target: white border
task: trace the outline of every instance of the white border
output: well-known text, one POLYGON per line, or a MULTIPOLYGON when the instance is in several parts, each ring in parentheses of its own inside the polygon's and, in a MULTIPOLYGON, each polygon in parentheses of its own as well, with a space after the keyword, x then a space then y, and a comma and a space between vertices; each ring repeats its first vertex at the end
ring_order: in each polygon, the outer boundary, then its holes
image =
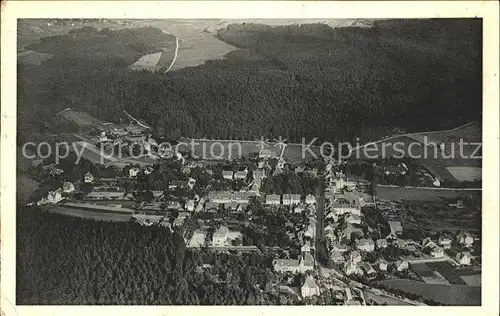
POLYGON ((244 315, 259 313, 272 313, 276 315, 300 315, 304 313, 353 313, 363 315, 378 313, 393 315, 412 313, 432 315, 498 315, 499 301, 499 195, 499 162, 498 158, 499 148, 498 120, 499 116, 498 72, 499 66, 498 1, 396 2, 237 2, 222 1, 214 2, 170 2, 110 1, 106 2, 88 1, 71 2, 67 1, 10 1, 2 3, 1 36, 1 91, 2 95, 1 136, 1 222, 1 290, 1 309, 7 315, 90 315, 116 313, 122 315, 183 315, 203 313, 227 313, 244 315), (483 271, 482 288, 483 303, 482 307, 383 307, 247 307, 190 307, 84 306, 15 306, 15 173, 16 96, 16 18, 41 18, 45 17, 56 18, 78 17, 131 18, 277 18, 285 19, 376 18, 482 17, 484 37, 483 65, 484 103, 483 198, 483 271))

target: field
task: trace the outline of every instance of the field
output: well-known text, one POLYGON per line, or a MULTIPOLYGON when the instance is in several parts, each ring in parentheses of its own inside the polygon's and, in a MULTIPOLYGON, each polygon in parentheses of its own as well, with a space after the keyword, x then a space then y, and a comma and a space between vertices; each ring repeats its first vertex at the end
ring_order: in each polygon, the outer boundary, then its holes
POLYGON ((90 115, 89 113, 85 112, 78 111, 68 108, 58 113, 58 115, 71 122, 79 126, 84 127, 91 127, 99 129, 102 127, 105 122, 98 119, 90 115))
MULTIPOLYGON (((462 276, 467 276, 471 279, 476 275, 480 277, 480 272, 470 268, 456 268, 448 262, 429 262, 427 264, 429 268, 433 270, 438 272, 448 280, 450 284, 459 285, 468 285, 462 278, 462 276)), ((479 282, 480 284, 480 279, 479 282)))
POLYGON ((131 219, 131 214, 117 214, 119 213, 114 214, 101 212, 95 211, 97 212, 67 207, 56 205, 58 206, 48 207, 45 208, 48 212, 77 217, 104 221, 127 222, 131 219))
POLYGON ((83 141, 78 141, 80 142, 75 142, 71 145, 71 149, 79 153, 82 153, 81 157, 94 163, 104 164, 118 160, 114 157, 104 156, 101 154, 101 150, 95 146, 87 142, 83 141))
POLYGON ((72 30, 67 34, 52 36, 42 37, 39 42, 34 43, 26 47, 31 50, 41 52, 57 55, 61 57, 70 56, 71 58, 92 59, 116 63, 123 65, 129 65, 133 63, 143 55, 160 52, 164 49, 175 45, 175 37, 158 29, 152 28, 133 28, 117 30, 94 28, 88 25, 86 30, 76 28, 72 30))
MULTIPOLYGON (((178 57, 171 70, 181 69, 187 67, 192 67, 202 65, 205 61, 215 59, 222 59, 228 53, 238 48, 236 48, 218 39, 212 34, 205 32, 205 28, 217 25, 219 20, 147 20, 134 22, 134 26, 151 26, 172 34, 179 38, 179 46, 178 57)), ((162 58, 159 63, 159 66, 170 64, 172 55, 169 50, 166 54, 162 54, 162 58)))
POLYGON ((381 283, 392 288, 398 289, 408 293, 412 293, 420 295, 425 299, 431 299, 445 305, 462 306, 477 306, 481 305, 481 287, 473 286, 434 284, 428 284, 411 280, 399 279, 395 279, 391 280, 383 280, 381 283))
POLYGON ((404 187, 384 185, 377 185, 376 189, 377 199, 400 201, 398 200, 414 200, 427 201, 438 200, 442 198, 451 199, 462 197, 469 197, 467 196, 476 197, 481 196, 482 193, 481 189, 455 189, 433 188, 404 187))
POLYGON ((449 284, 447 280, 440 274, 436 274, 429 266, 428 264, 424 263, 419 263, 415 264, 411 264, 411 269, 420 277, 421 277, 424 282, 428 284, 449 284))
MULTIPOLYGON (((402 203, 402 207, 398 214, 401 219, 403 227, 403 231, 407 231, 410 235, 414 233, 425 236, 443 231, 455 232, 461 229, 467 230, 474 235, 481 235, 481 223, 482 215, 480 207, 467 206, 462 209, 453 209, 449 207, 447 203, 443 201, 439 202, 415 201, 406 201, 402 203)), ((413 238, 421 238, 415 236, 413 238)))
POLYGON ((474 275, 464 275, 460 276, 464 282, 468 285, 473 286, 481 286, 481 276, 480 274, 476 274, 474 275))
POLYGON ((481 180, 482 178, 482 168, 478 167, 447 167, 448 172, 450 172, 454 178, 461 182, 466 181, 472 182, 474 181, 481 180))
MULTIPOLYGON (((480 123, 474 122, 450 130, 440 131, 435 131, 407 134, 385 138, 376 142, 379 156, 387 158, 395 156, 400 156, 402 154, 394 150, 395 143, 401 143, 407 156, 410 154, 414 158, 421 157, 421 165, 427 169, 441 181, 457 182, 481 180, 481 170, 482 160, 475 157, 481 157, 482 151, 479 149, 475 152, 478 145, 472 145, 472 143, 481 143, 482 135, 482 127, 480 123), (444 154, 440 149, 440 144, 445 144, 444 154), (462 141, 468 145, 462 145, 462 155, 459 143, 462 141), (385 148, 382 144, 387 145, 385 148)), ((364 150, 359 150, 359 156, 364 157, 364 150)), ((370 150, 369 155, 376 155, 370 150)))
MULTIPOLYGON (((211 140, 195 139, 196 145, 193 147, 195 155, 201 159, 212 160, 226 159, 230 157, 248 156, 252 154, 258 154, 261 148, 259 142, 255 141, 223 140, 211 140)), ((288 144, 285 149, 283 156, 286 160, 296 163, 315 157, 306 150, 304 155, 302 155, 302 144, 288 144)), ((282 148, 275 143, 271 142, 267 142, 265 148, 270 150, 277 157, 279 157, 281 152, 280 148, 282 148)), ((191 151, 189 144, 192 139, 181 139, 182 142, 187 143, 179 146, 180 151, 191 151)), ((319 147, 315 147, 311 146, 310 148, 316 157, 319 157, 320 151, 319 147)))

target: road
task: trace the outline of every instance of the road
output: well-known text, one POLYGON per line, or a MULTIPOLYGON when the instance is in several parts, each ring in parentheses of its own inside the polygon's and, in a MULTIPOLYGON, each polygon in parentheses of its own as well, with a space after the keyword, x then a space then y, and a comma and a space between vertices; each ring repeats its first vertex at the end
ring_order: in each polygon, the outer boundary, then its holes
POLYGON ((320 241, 323 236, 324 232, 324 220, 325 218, 324 214, 325 204, 325 185, 323 175, 320 175, 319 179, 319 183, 316 194, 316 217, 317 223, 315 236, 316 240, 315 244, 315 251, 316 261, 319 262, 319 254, 318 250, 320 249, 320 241))

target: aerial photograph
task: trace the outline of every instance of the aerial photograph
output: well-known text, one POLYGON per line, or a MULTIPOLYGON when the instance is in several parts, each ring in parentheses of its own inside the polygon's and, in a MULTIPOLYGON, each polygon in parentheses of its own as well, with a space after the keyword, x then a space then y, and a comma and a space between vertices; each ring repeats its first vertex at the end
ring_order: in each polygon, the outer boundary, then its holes
POLYGON ((481 306, 482 249, 483 19, 477 18, 387 19, 166 19, 47 18, 17 20, 16 289, 16 305, 320 305, 481 306))

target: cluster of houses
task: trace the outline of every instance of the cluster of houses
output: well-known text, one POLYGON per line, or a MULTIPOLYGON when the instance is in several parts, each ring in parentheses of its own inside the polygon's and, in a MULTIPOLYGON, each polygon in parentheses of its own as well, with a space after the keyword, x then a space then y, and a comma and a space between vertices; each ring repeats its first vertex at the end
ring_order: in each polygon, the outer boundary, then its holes
POLYGON ((266 195, 265 204, 270 205, 295 205, 299 207, 299 210, 305 206, 303 205, 316 205, 316 197, 312 195, 308 195, 303 198, 300 194, 285 194, 281 195, 273 194, 266 195))

